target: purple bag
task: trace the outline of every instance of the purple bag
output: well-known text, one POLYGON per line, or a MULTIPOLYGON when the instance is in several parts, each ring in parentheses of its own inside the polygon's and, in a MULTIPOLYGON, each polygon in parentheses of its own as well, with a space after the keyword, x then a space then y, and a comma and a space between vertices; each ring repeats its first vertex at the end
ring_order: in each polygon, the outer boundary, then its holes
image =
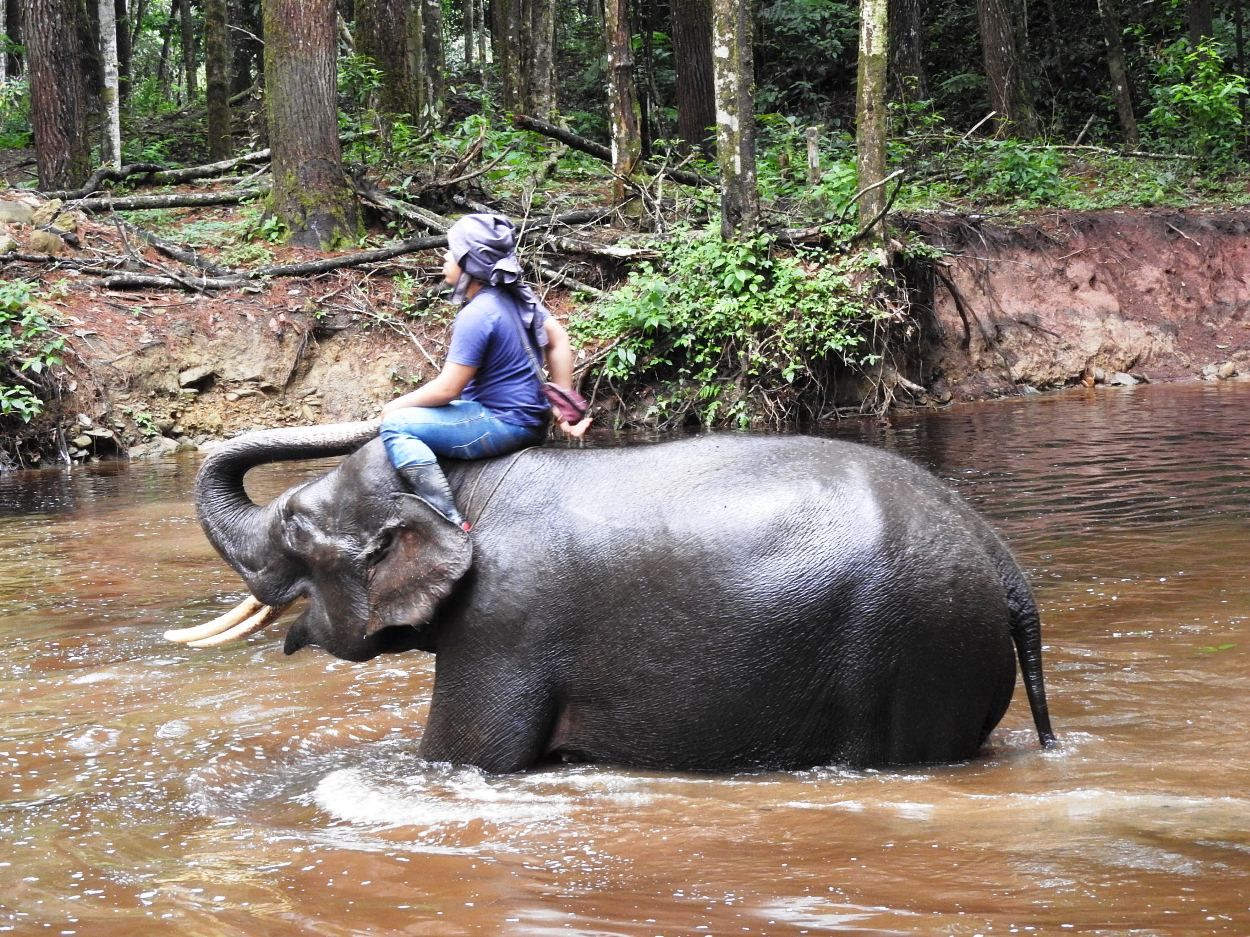
POLYGON ((542 386, 544 392, 552 407, 557 419, 572 424, 580 422, 585 416, 589 408, 589 403, 578 391, 564 388, 552 382, 544 382, 542 386))

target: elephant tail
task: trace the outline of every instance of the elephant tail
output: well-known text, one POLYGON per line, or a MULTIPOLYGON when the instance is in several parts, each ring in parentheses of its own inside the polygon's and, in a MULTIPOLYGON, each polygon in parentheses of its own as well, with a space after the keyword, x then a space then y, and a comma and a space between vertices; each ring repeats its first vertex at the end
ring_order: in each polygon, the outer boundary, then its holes
POLYGON ((1000 575, 1006 592, 1010 618, 1010 631, 1018 658, 1029 703, 1039 740, 1044 747, 1051 747, 1057 740, 1051 725, 1046 695, 1042 665, 1040 615, 1031 590, 1022 572, 1007 548, 1003 546, 997 560, 1000 575))

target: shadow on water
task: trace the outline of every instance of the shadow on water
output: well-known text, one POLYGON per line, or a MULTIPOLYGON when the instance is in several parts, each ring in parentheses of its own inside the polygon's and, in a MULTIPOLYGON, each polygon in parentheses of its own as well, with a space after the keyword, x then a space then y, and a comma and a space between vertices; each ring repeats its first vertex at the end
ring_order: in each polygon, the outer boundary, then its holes
MULTIPOLYGON (((189 501, 196 460, 0 476, 0 810, 0 933, 130 934, 169 929, 192 934, 711 934, 1246 933, 1250 923, 1250 806, 1242 783, 1250 766, 1250 571, 1250 434, 1245 433, 1250 388, 1206 385, 1058 395, 832 427, 830 432, 896 450, 934 469, 981 509, 1010 542, 1031 576, 1044 613, 1048 682, 1060 746, 1040 752, 1020 697, 980 758, 964 765, 897 772, 814 771, 748 776, 667 775, 576 766, 502 778, 416 759, 432 683, 432 658, 415 653, 354 666, 308 652, 284 659, 271 632, 230 650, 194 651, 164 643, 161 631, 196 623, 242 595, 240 584, 203 541, 189 501)), ((248 484, 261 499, 328 466, 324 463, 259 469, 248 484)))

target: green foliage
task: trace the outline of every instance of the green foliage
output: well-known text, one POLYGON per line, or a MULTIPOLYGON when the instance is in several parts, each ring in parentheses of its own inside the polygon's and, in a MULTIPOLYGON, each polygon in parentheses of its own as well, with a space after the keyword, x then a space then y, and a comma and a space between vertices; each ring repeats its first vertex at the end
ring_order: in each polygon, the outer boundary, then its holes
POLYGON ((760 108, 798 114, 805 120, 829 114, 853 85, 856 73, 855 49, 858 43, 858 4, 827 0, 764 0, 759 9, 758 16, 763 42, 757 44, 759 84, 757 101, 760 108))
POLYGON ((61 365, 65 340, 57 331, 58 323, 52 312, 40 301, 35 284, 28 281, 12 280, 0 283, 0 419, 16 418, 27 424, 42 412, 43 403, 37 391, 48 386, 53 378, 54 370, 61 365))
POLYGON ((691 416, 706 425, 744 425, 762 420, 779 424, 827 395, 836 368, 865 366, 877 360, 882 310, 871 299, 871 276, 856 276, 874 263, 866 254, 831 262, 828 256, 780 253, 770 235, 726 242, 716 232, 679 232, 665 244, 661 262, 641 264, 623 287, 596 308, 590 318, 572 324, 576 334, 609 344, 600 368, 606 380, 656 385, 657 398, 648 415, 656 424, 673 425, 691 416))
POLYGON ((1062 172, 1062 156, 1054 149, 1024 144, 1017 140, 988 141, 969 165, 969 176, 992 198, 1015 199, 1031 205, 1057 201, 1064 195, 1066 187, 1062 172))
POLYGON ((1155 104, 1147 116, 1146 124, 1162 144, 1199 157, 1219 166, 1227 166, 1235 159, 1240 141, 1242 124, 1241 101, 1247 93, 1246 79, 1229 68, 1224 61, 1219 44, 1206 40, 1194 50, 1185 38, 1166 46, 1158 55, 1151 96, 1155 104))
MULTIPOLYGON (((27 81, 23 79, 0 82, 0 149, 15 149, 30 147, 32 134, 30 115, 29 87, 27 81)), ((3 44, 0 44, 0 54, 3 54, 3 44)))

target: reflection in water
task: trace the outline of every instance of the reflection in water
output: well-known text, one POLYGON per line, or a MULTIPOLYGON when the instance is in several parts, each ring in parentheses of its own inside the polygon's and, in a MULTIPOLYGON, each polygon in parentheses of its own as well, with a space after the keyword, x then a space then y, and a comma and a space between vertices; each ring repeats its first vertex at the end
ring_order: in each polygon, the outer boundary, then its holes
MULTIPOLYGON (((420 763, 415 754, 432 684, 432 658, 415 653, 353 666, 308 652, 284 659, 272 633, 227 650, 195 651, 164 643, 161 631, 197 623, 242 596, 240 584, 204 543, 188 501, 195 461, 0 476, 0 843, 0 932, 111 935, 171 928, 188 934, 740 934, 1212 933, 1245 934, 1250 926, 1250 740, 1250 575, 1250 437, 1245 431, 1250 388, 1200 386, 1059 395, 833 428, 927 463, 981 508, 1007 536, 1033 579, 1044 614, 1048 678, 1060 746, 1040 752, 1021 693, 981 759, 965 765, 898 772, 850 772, 834 768, 759 776, 664 775, 580 766, 509 777, 420 763)), ((248 483, 259 497, 269 497, 327 464, 258 469, 248 483)))

